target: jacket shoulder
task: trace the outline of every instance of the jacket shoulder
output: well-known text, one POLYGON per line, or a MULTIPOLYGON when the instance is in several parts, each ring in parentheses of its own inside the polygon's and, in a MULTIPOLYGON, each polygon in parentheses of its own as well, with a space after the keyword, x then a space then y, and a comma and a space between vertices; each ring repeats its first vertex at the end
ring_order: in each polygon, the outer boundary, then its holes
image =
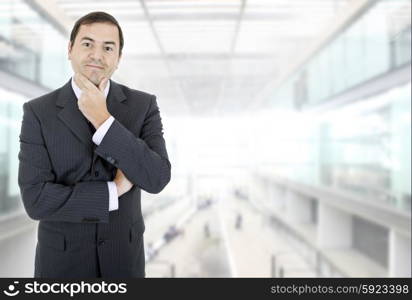
POLYGON ((118 84, 121 88, 123 91, 123 92, 128 99, 135 99, 141 101, 146 101, 150 102, 152 99, 156 98, 156 96, 147 92, 141 91, 142 90, 133 89, 124 85, 120 84, 118 84))
POLYGON ((45 107, 50 107, 51 104, 55 104, 58 95, 61 88, 52 91, 48 93, 38 97, 30 100, 26 102, 26 106, 28 104, 31 108, 36 110, 41 109, 45 107))

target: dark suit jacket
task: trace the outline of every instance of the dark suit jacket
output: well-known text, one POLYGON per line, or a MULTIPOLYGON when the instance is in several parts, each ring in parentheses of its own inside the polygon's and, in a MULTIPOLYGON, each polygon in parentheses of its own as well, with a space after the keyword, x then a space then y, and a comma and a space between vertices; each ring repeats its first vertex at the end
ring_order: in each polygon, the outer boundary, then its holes
POLYGON ((77 99, 69 82, 62 87, 50 93, 23 104, 24 113, 20 135, 19 170, 18 179, 21 195, 25 209, 32 219, 39 220, 35 264, 35 277, 145 277, 145 262, 143 242, 143 235, 145 227, 141 211, 141 189, 151 193, 159 193, 170 180, 171 168, 166 149, 160 115, 155 96, 123 86, 112 81, 107 99, 108 111, 114 116, 115 120, 98 147, 92 141, 92 132, 77 105, 77 99), (113 180, 118 167, 134 185, 130 191, 119 197, 119 209, 109 212, 109 195, 107 181, 113 180))

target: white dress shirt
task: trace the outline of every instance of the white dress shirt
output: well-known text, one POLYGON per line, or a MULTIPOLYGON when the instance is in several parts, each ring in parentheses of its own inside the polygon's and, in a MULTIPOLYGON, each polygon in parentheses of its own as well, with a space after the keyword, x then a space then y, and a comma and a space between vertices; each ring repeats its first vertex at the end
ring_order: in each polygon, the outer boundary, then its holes
MULTIPOLYGON (((97 145, 99 145, 112 124, 114 120, 113 116, 111 116, 97 129, 92 138, 93 142, 97 145)), ((107 182, 109 193, 109 211, 118 210, 118 197, 116 184, 112 181, 107 182)), ((72 76, 71 84, 73 90, 78 100, 79 99, 83 91, 78 87, 72 76)), ((104 92, 106 98, 110 88, 110 80, 108 80, 104 92)))

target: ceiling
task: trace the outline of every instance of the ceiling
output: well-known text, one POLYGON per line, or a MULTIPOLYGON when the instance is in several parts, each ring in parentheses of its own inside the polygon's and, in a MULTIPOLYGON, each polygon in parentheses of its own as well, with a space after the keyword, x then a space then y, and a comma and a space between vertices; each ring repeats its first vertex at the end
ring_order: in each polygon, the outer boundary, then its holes
POLYGON ((115 79, 133 88, 149 92, 157 95, 162 112, 175 116, 191 114, 206 116, 228 114, 247 110, 257 93, 288 69, 294 59, 300 55, 310 43, 314 42, 333 21, 337 14, 344 10, 351 0, 124 0, 115 1, 56 0, 56 4, 73 22, 83 15, 96 10, 103 10, 115 16, 124 31, 125 43, 122 60, 115 79))

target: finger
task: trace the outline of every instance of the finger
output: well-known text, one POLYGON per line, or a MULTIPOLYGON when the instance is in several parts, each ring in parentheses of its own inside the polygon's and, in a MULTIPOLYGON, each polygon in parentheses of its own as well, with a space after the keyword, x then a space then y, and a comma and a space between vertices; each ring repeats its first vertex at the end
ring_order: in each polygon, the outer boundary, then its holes
POLYGON ((104 77, 103 78, 100 83, 99 86, 99 90, 102 92, 104 92, 104 90, 108 81, 108 78, 104 77))

